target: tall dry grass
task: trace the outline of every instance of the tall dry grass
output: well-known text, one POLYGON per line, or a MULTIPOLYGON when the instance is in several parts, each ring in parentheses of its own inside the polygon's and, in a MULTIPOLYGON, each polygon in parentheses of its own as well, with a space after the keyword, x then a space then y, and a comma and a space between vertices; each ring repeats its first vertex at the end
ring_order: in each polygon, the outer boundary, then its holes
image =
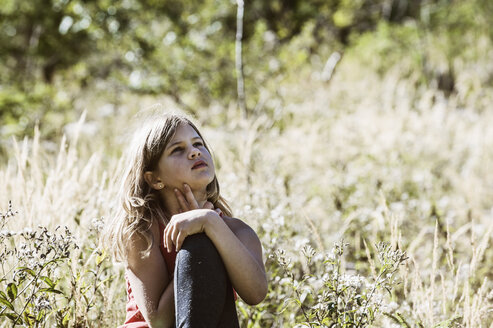
MULTIPOLYGON (((280 84, 277 97, 272 97, 248 121, 233 108, 213 108, 199 112, 197 120, 206 123, 203 133, 214 148, 223 193, 231 203, 235 213, 257 230, 262 241, 270 283, 269 293, 265 301, 255 308, 248 307, 240 301, 238 307, 243 327, 286 327, 305 326, 301 308, 285 304, 284 300, 295 297, 285 282, 286 277, 274 255, 281 248, 291 260, 293 277, 300 280, 310 267, 300 250, 309 243, 316 251, 312 261, 321 261, 334 242, 344 238, 349 244, 343 260, 343 272, 350 277, 360 275, 369 281, 376 276, 376 242, 385 241, 405 252, 409 258, 399 269, 400 284, 392 286, 390 294, 381 293, 381 306, 374 327, 493 327, 493 302, 490 238, 493 231, 493 132, 493 113, 488 109, 491 92, 470 88, 476 67, 466 67, 457 77, 457 93, 446 99, 438 90, 416 88, 412 77, 403 79, 396 69, 381 77, 351 61, 343 62, 329 84, 318 80, 316 75, 305 76, 306 81, 280 84), (228 119, 219 126, 212 116, 218 112, 228 119)), ((7 230, 20 231, 26 227, 66 225, 72 230, 84 254, 85 261, 71 261, 73 273, 94 265, 98 219, 109 217, 114 209, 119 165, 118 153, 126 145, 121 138, 134 108, 142 107, 143 99, 129 98, 122 111, 115 111, 116 118, 101 117, 96 107, 91 109, 56 146, 40 139, 37 132, 33 140, 11 141, 9 162, 0 169, 0 212, 5 212, 9 199, 19 213, 8 222, 7 230), (100 127, 91 134, 88 125, 100 127)), ((121 266, 108 264, 107 270, 116 277, 106 284, 88 313, 95 318, 104 310, 104 321, 92 322, 91 326, 116 325, 123 321, 125 297, 121 266)), ((315 285, 323 280, 323 267, 317 267, 311 282, 315 285)), ((72 311, 73 323, 81 312, 72 311)))

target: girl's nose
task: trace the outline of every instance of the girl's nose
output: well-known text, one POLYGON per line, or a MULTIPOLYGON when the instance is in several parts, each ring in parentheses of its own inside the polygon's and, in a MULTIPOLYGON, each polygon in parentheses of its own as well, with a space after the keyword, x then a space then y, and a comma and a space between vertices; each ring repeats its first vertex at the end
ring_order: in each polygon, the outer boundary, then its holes
POLYGON ((194 147, 193 146, 189 154, 190 159, 194 159, 194 158, 202 156, 201 155, 200 150, 194 147))

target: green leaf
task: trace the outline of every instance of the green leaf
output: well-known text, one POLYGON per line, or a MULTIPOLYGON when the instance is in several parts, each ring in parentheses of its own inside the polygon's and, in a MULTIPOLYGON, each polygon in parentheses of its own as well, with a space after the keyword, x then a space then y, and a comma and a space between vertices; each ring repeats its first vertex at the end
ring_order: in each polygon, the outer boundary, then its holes
POLYGON ((34 321, 35 317, 30 313, 26 310, 23 315, 24 316, 24 320, 28 327, 33 327, 34 325, 34 321))
POLYGON ((8 318, 13 322, 17 320, 16 319, 19 317, 14 313, 2 313, 1 312, 0 317, 4 316, 8 318))
POLYGON ((55 287, 55 283, 47 276, 42 276, 39 278, 49 285, 50 288, 54 288, 55 287))
POLYGON ((246 310, 243 306, 240 306, 238 307, 242 313, 244 317, 248 318, 249 316, 246 310))
POLYGON ((31 269, 27 267, 21 267, 17 268, 18 272, 23 271, 29 274, 34 277, 36 277, 36 273, 31 269))
POLYGON ((36 316, 36 322, 41 322, 45 315, 45 310, 43 310, 39 312, 38 313, 36 316))
POLYGON ((48 288, 45 288, 39 289, 38 293, 39 292, 53 293, 58 294, 63 294, 63 292, 54 288, 50 288, 52 287, 48 288))
POLYGON ((18 292, 17 287, 15 283, 10 283, 7 288, 7 293, 11 301, 14 301, 16 299, 17 295, 18 292))
POLYGON ((99 254, 96 258, 96 265, 98 266, 105 260, 106 256, 105 250, 104 252, 103 250, 100 256, 99 254))
POLYGON ((6 298, 0 297, 0 303, 4 305, 10 309, 10 310, 14 311, 14 307, 11 302, 9 302, 6 298))
POLYGON ((384 315, 390 318, 396 323, 400 324, 401 326, 409 328, 409 327, 405 321, 399 313, 392 314, 392 313, 387 312, 383 312, 384 315))
POLYGON ((67 312, 63 318, 63 319, 62 323, 63 327, 68 327, 68 325, 70 317, 70 311, 67 311, 67 312))
POLYGON ((7 295, 2 291, 0 291, 0 298, 2 298, 6 300, 8 299, 7 295))

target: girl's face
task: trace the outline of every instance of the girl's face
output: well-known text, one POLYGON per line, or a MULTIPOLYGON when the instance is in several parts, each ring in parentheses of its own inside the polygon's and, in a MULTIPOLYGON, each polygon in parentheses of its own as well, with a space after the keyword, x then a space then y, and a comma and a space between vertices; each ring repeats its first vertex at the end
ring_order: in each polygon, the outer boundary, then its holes
POLYGON ((182 124, 177 128, 176 132, 164 150, 158 162, 157 175, 166 188, 176 188, 182 191, 184 182, 188 184, 192 190, 200 191, 205 190, 208 184, 213 181, 215 174, 215 170, 211 155, 205 146, 204 142, 193 128, 188 124, 182 124))

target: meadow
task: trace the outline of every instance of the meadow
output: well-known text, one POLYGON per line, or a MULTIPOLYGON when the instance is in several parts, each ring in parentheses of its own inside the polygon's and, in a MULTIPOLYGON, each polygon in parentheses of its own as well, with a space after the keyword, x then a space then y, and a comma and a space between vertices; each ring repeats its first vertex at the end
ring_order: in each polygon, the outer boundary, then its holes
MULTIPOLYGON (((419 27, 403 24, 391 39, 388 26, 380 23, 372 33, 363 34, 343 53, 326 50, 330 47, 321 43, 319 52, 343 57, 330 66, 322 55, 305 55, 313 40, 313 24, 271 56, 268 65, 246 75, 258 96, 247 98, 250 110, 247 114, 233 101, 212 101, 191 111, 179 97, 143 91, 131 92, 107 77, 104 83, 81 87, 91 70, 78 61, 64 79, 85 75, 65 88, 63 77, 46 88, 46 97, 72 107, 69 114, 77 118, 65 125, 65 112, 23 97, 18 104, 44 106, 45 118, 23 137, 2 138, 15 125, 16 108, 3 117, 11 123, 2 123, 0 156, 0 327, 114 327, 124 322, 126 298, 123 264, 117 262, 98 244, 102 227, 115 212, 123 152, 141 111, 181 109, 192 115, 212 147, 222 194, 230 202, 234 215, 252 225, 261 239, 269 282, 269 291, 264 301, 253 308, 238 299, 237 306, 241 327, 436 327, 493 327, 493 253, 490 240, 493 232, 493 113, 490 108, 493 101, 493 45, 485 30, 456 39, 458 45, 473 41, 462 53, 444 40, 447 33, 419 36, 419 27), (454 84, 451 91, 439 84, 447 65, 453 68, 454 84), (284 75, 271 73, 278 65, 289 68, 284 75), (53 136, 53 130, 62 130, 64 135, 53 136), (415 49, 420 42, 426 43, 424 49, 415 49), (400 49, 398 42, 410 42, 400 49)), ((268 32, 260 23, 245 61, 255 67, 255 46, 269 53, 268 32)), ((9 89, 0 88, 3 109, 11 105, 9 89)), ((194 89, 194 85, 184 80, 184 90, 194 89)), ((225 65, 223 75, 232 75, 225 65)))
MULTIPOLYGON (((269 280, 269 293, 259 306, 249 307, 239 300, 237 305, 242 327, 474 327, 493 327, 492 253, 489 240, 493 231, 493 143, 491 93, 469 88, 482 63, 465 67, 458 78, 457 92, 448 98, 435 88, 416 88, 412 76, 403 79, 397 68, 381 76, 350 59, 342 62, 330 83, 323 82, 317 69, 300 72, 300 78, 279 87, 280 97, 267 99, 271 113, 260 108, 247 119, 235 108, 211 107, 198 112, 196 118, 213 149, 224 196, 230 201, 235 215, 249 223, 261 237, 269 280), (219 112, 227 116, 226 124, 218 124, 214 117, 219 112)), ((38 130, 32 138, 6 140, 8 159, 0 169, 0 253, 1 259, 0 326, 59 327, 113 327, 123 322, 126 297, 122 265, 114 262, 97 244, 101 227, 115 209, 120 157, 133 116, 139 110, 160 101, 163 110, 175 107, 168 98, 131 96, 118 107, 102 102, 83 102, 81 106, 87 108, 78 121, 66 126, 66 136, 55 142, 42 139, 38 130)))

